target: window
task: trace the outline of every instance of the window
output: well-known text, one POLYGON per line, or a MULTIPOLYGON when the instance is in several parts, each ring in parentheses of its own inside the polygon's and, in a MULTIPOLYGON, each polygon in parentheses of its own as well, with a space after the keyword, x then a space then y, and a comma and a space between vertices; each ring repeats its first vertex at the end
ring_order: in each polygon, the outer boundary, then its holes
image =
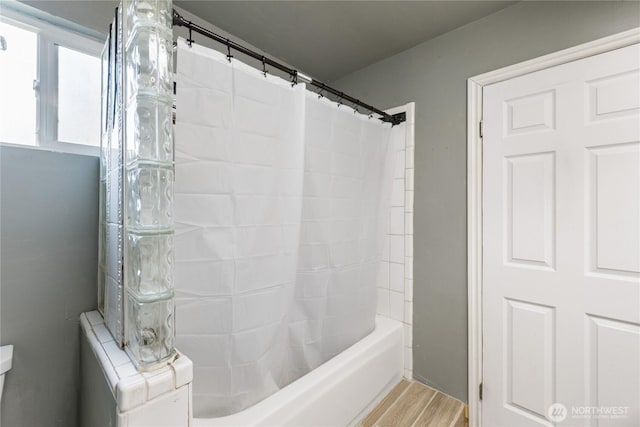
POLYGON ((36 100, 33 85, 37 75, 37 33, 15 26, 0 22, 0 34, 3 38, 2 47, 0 51, 0 101, 0 141, 5 142, 32 145, 36 145, 36 100))
POLYGON ((95 38, 42 20, 26 14, 11 10, 4 10, 0 20, 0 128, 0 144, 17 144, 69 152, 98 155, 100 142, 101 51, 102 43, 95 38))
POLYGON ((100 105, 101 88, 100 69, 101 63, 99 58, 66 48, 62 46, 57 46, 58 56, 58 105, 57 110, 58 114, 57 139, 64 142, 100 146, 100 105))

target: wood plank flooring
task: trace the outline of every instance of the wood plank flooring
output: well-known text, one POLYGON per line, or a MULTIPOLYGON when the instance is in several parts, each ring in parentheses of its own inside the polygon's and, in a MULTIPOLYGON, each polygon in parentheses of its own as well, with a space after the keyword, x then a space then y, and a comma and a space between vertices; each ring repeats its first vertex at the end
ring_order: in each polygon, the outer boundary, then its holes
POLYGON ((457 400, 420 383, 403 379, 391 391, 372 411, 361 423, 360 427, 465 427, 467 423, 464 413, 464 404, 457 400))

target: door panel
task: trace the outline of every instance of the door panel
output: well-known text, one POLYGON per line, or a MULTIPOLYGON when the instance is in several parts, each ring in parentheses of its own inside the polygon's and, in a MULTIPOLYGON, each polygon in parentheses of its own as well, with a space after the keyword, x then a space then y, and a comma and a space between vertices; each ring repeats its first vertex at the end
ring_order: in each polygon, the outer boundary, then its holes
POLYGON ((507 228, 505 232, 506 263, 516 266, 524 266, 547 269, 553 269, 555 260, 554 247, 555 236, 554 221, 555 199, 554 195, 555 185, 555 152, 505 157, 505 173, 504 182, 506 186, 504 214, 507 228))
MULTIPOLYGON (((635 324, 589 315, 587 319, 588 337, 587 359, 588 379, 587 383, 588 405, 595 407, 629 407, 629 420, 638 419, 638 396, 640 396, 640 381, 619 381, 623 378, 640 378, 640 327, 635 324)), ((622 418, 609 425, 632 425, 622 418)))
POLYGON ((593 147, 588 148, 587 194, 589 199, 586 207, 590 221, 588 245, 590 252, 590 272, 608 274, 620 277, 638 278, 640 273, 640 252, 637 237, 640 233, 639 219, 640 215, 640 174, 637 166, 640 162, 640 143, 634 143, 618 144, 593 147), (626 205, 626 209, 619 208, 626 205))
POLYGON ((554 368, 554 341, 555 317, 554 308, 541 305, 507 299, 505 299, 505 322, 506 330, 504 348, 506 352, 505 379, 507 403, 514 411, 523 411, 536 417, 545 419, 547 408, 553 403, 553 397, 555 393, 554 368), (529 374, 533 369, 540 374, 534 377, 529 374))
POLYGON ((640 45, 634 45, 488 86, 483 90, 483 426, 640 426, 640 199, 640 45), (626 408, 624 414, 600 416, 584 415, 587 406, 602 408, 626 408), (557 402, 565 406, 565 419, 550 417, 549 408, 557 402))

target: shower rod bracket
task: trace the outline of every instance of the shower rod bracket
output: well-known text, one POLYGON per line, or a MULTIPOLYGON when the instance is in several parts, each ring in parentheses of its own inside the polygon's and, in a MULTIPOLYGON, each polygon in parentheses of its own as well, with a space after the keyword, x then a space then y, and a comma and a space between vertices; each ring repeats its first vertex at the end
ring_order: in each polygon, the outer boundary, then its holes
POLYGON ((390 123, 394 124, 392 125, 397 125, 402 123, 406 121, 406 112, 401 112, 399 113, 398 113, 391 115, 391 119, 390 123))
POLYGON ((263 72, 266 72, 267 65, 283 72, 289 75, 293 84, 297 84, 300 77, 309 84, 320 89, 319 96, 323 97, 323 92, 330 93, 340 98, 339 105, 341 105, 345 102, 364 109, 370 112, 369 117, 373 114, 378 114, 381 121, 390 123, 394 126, 406 121, 406 113, 400 113, 392 115, 345 94, 337 89, 331 87, 320 81, 311 78, 301 73, 297 70, 291 68, 263 55, 213 32, 188 20, 173 9, 172 18, 173 26, 181 26, 189 29, 189 44, 193 43, 192 36, 192 32, 195 32, 218 42, 226 46, 229 60, 231 57, 231 48, 261 62, 263 67, 263 72))

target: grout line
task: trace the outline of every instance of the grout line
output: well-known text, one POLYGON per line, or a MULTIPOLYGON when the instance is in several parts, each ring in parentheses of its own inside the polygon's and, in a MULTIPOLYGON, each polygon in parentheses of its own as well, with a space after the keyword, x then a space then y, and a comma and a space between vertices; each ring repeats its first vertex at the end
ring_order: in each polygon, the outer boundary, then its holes
MULTIPOLYGON (((412 381, 407 380, 409 384, 405 389, 389 406, 379 417, 375 422, 374 421, 373 427, 375 427, 379 425, 378 423, 386 414, 400 399, 409 389, 412 385, 412 381)), ((404 377, 402 381, 406 380, 404 377)))
POLYGON ((435 392, 431 398, 420 412, 412 424, 411 427, 415 426, 417 422, 420 418, 427 408, 431 403, 439 392, 436 390, 434 390, 435 392))

